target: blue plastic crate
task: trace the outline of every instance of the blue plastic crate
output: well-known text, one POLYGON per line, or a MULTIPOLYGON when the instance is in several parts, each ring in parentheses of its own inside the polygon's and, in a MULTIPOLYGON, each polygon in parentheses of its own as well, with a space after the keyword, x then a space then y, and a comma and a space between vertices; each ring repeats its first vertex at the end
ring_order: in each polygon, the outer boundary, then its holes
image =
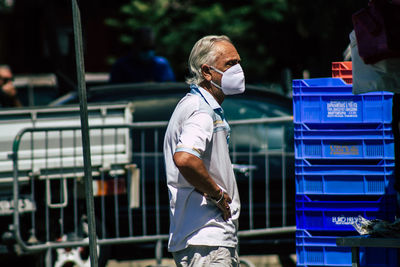
POLYGON ((299 79, 292 80, 293 95, 327 95, 331 94, 336 95, 336 94, 347 95, 353 95, 352 90, 352 85, 345 83, 341 78, 334 78, 328 77, 326 78, 299 79))
POLYGON ((387 139, 382 138, 380 139, 364 139, 344 137, 329 139, 295 139, 295 156, 298 160, 302 158, 309 159, 329 159, 333 158, 340 159, 346 159, 350 158, 357 159, 394 159, 394 140, 389 138, 387 139))
POLYGON ((296 159, 295 162, 295 174, 298 175, 364 175, 394 175, 394 160, 328 160, 296 159))
POLYGON ((390 123, 392 114, 392 98, 393 94, 388 92, 375 92, 357 95, 352 94, 352 85, 345 84, 341 78, 321 78, 317 79, 293 80, 293 87, 294 123, 329 123, 333 124, 340 123, 390 123))
POLYGON ((393 139, 394 137, 391 124, 385 124, 381 123, 377 124, 371 124, 367 129, 364 124, 359 124, 355 125, 351 124, 344 124, 340 125, 336 124, 334 129, 325 127, 323 127, 327 124, 303 124, 294 124, 294 138, 297 139, 346 139, 344 138, 353 139, 393 139), (352 126, 350 127, 344 127, 346 126, 352 126))
MULTIPOLYGON (((296 244, 297 266, 352 266, 351 247, 338 247, 336 244, 336 236, 312 236, 308 231, 300 230, 296 230, 296 244)), ((361 266, 376 267, 381 267, 385 266, 390 267, 397 267, 398 259, 397 250, 392 248, 360 248, 360 262, 361 266), (378 257, 375 255, 381 255, 378 257)))
POLYGON ((360 215, 367 219, 381 219, 391 221, 395 220, 396 210, 396 198, 393 196, 380 196, 377 198, 368 198, 364 196, 361 198, 353 196, 340 197, 336 196, 313 196, 296 194, 296 219, 297 229, 313 231, 346 231, 355 232, 353 224, 357 223, 360 215))
POLYGON ((394 189, 394 175, 368 175, 356 174, 348 174, 312 175, 307 175, 299 174, 295 175, 296 189, 296 194, 319 195, 393 195, 397 192, 394 189))

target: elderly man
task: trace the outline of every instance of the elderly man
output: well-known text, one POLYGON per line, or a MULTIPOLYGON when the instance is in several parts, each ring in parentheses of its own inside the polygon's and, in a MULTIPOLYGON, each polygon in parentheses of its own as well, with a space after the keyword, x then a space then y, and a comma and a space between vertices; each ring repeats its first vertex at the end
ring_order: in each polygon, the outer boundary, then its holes
POLYGON ((236 249, 237 245, 238 218, 240 211, 240 201, 236 182, 229 155, 228 147, 230 128, 225 118, 223 110, 220 106, 226 95, 239 94, 244 92, 245 88, 243 71, 240 65, 240 56, 227 36, 206 36, 198 41, 194 46, 189 57, 189 68, 192 76, 186 82, 190 84, 191 90, 178 104, 169 122, 164 141, 164 154, 170 201, 170 234, 168 246, 169 250, 173 255, 177 266, 239 266, 236 249))
POLYGON ((13 75, 9 66, 7 65, 0 65, 0 107, 21 107, 22 105, 20 101, 17 96, 17 91, 13 84, 13 75))

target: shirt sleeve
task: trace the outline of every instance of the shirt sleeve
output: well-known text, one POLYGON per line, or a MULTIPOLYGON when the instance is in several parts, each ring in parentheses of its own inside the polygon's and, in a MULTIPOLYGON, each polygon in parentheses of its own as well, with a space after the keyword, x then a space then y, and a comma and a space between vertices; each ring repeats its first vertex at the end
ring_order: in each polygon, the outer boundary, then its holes
POLYGON ((175 152, 183 151, 192 154, 197 157, 201 158, 206 148, 207 143, 209 143, 212 137, 213 131, 213 120, 208 113, 197 113, 193 115, 184 123, 182 131, 178 141, 177 147, 175 152))

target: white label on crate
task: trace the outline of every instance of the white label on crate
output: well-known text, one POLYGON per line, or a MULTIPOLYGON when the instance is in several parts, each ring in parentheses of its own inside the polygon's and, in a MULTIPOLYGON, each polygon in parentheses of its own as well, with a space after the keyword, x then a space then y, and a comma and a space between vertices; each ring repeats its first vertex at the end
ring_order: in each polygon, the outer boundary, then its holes
POLYGON ((356 118, 357 116, 357 103, 352 101, 338 101, 334 100, 334 101, 327 102, 327 117, 346 118, 356 118))
POLYGON ((350 217, 339 216, 335 217, 332 217, 332 222, 337 225, 353 225, 353 224, 358 222, 359 218, 357 217, 350 217))

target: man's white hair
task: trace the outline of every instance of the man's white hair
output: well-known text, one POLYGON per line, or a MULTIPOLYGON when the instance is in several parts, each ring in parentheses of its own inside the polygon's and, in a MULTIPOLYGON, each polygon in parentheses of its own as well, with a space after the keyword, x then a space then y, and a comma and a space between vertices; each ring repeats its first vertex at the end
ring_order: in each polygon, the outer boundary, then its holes
POLYGON ((209 35, 211 36, 206 36, 197 41, 191 51, 188 62, 189 67, 190 75, 191 76, 186 79, 186 83, 191 84, 197 84, 201 83, 204 79, 201 72, 201 66, 204 64, 213 65, 216 59, 216 54, 217 50, 215 48, 215 43, 223 41, 227 42, 232 43, 228 36, 222 35, 219 36, 215 35, 209 35))

